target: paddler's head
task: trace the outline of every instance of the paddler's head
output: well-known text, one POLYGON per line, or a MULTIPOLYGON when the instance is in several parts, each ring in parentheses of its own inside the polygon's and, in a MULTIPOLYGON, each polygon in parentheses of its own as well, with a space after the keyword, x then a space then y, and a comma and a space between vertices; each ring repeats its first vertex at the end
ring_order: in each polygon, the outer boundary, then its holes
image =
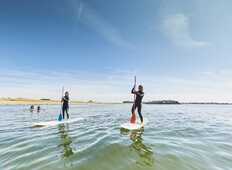
POLYGON ((143 87, 144 86, 140 85, 139 84, 138 89, 140 92, 143 92, 143 87))
POLYGON ((65 96, 69 96, 69 94, 67 90, 65 93, 65 96))

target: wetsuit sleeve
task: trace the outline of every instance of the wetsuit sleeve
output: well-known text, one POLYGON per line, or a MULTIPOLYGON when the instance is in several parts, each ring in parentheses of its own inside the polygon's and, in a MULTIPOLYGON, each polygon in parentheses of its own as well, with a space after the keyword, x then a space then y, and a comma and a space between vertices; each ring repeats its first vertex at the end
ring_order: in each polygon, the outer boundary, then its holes
POLYGON ((69 101, 69 97, 64 97, 63 100, 68 101, 69 101))
POLYGON ((135 91, 135 87, 133 87, 131 91, 132 94, 136 94, 135 91))
POLYGON ((144 93, 142 92, 137 92, 136 94, 142 97, 144 96, 144 93))
POLYGON ((144 93, 139 91, 133 91, 132 93, 137 95, 141 97, 145 96, 144 95, 144 93))

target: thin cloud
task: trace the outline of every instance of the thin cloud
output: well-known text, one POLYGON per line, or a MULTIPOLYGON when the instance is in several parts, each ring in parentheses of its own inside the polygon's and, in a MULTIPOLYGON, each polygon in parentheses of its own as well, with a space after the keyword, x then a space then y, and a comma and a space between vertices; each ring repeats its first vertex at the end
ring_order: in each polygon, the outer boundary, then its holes
POLYGON ((163 22, 162 24, 165 35, 172 41, 175 45, 185 47, 204 47, 209 45, 209 43, 204 41, 196 40, 192 37, 190 30, 190 22, 188 17, 183 14, 177 14, 175 15, 171 15, 166 17, 163 22))
POLYGON ((111 24, 95 10, 92 8, 87 4, 80 1, 79 4, 73 3, 72 6, 74 9, 74 14, 79 21, 80 23, 85 25, 100 35, 107 41, 115 45, 123 47, 130 49, 134 48, 132 44, 125 39, 121 33, 116 27, 111 24))
POLYGON ((80 2, 78 10, 78 20, 82 19, 81 18, 82 13, 83 9, 83 5, 82 2, 80 2))
MULTIPOLYGON (((37 72, 19 71, 16 70, 12 71, 2 71, 0 75, 1 76, 0 91, 0 97, 15 97, 38 98, 49 98, 60 99, 60 88, 64 85, 66 90, 70 91, 72 100, 82 100, 86 101, 90 100, 110 102, 120 102, 124 100, 132 100, 133 98, 130 93, 130 89, 133 85, 133 79, 134 73, 126 70, 122 71, 115 71, 100 73, 91 73, 80 71, 75 71, 63 73, 54 71, 52 72, 37 72)), ((185 77, 161 76, 153 76, 149 74, 143 75, 138 75, 138 84, 141 82, 145 89, 145 101, 151 100, 172 99, 183 101, 208 101, 231 102, 232 80, 231 82, 232 70, 222 70, 215 72, 203 72, 189 78, 185 77)))
POLYGON ((109 79, 109 75, 106 73, 91 73, 80 71, 75 71, 63 73, 57 72, 31 72, 15 70, 13 71, 2 71, 0 75, 1 76, 0 91, 0 97, 14 97, 37 98, 51 98, 56 99, 60 97, 60 88, 65 85, 65 89, 70 91, 72 99, 85 100, 108 101, 118 101, 127 100, 130 95, 128 95, 128 85, 129 83, 127 75, 123 75, 119 76, 118 73, 110 73, 113 77, 113 79, 109 79))

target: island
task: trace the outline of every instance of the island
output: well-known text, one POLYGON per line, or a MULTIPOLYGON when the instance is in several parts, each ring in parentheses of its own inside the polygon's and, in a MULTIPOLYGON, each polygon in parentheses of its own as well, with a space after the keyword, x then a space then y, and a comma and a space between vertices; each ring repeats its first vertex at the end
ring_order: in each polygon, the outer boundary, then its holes
MULTIPOLYGON (((142 103, 145 104, 173 104, 177 105, 181 104, 190 105, 232 105, 232 103, 228 102, 181 102, 174 100, 154 100, 152 101, 147 101, 142 103)), ((130 103, 128 104, 132 104, 135 102, 133 101, 124 101, 121 103, 125 104, 130 103)))
POLYGON ((144 102, 144 104, 182 104, 180 102, 173 100, 156 100, 158 101, 154 101, 144 102))
MULTIPOLYGON (((143 104, 182 104, 180 102, 173 100, 155 100, 153 101, 143 102, 143 104)), ((123 101, 123 103, 135 103, 132 101, 123 101)))

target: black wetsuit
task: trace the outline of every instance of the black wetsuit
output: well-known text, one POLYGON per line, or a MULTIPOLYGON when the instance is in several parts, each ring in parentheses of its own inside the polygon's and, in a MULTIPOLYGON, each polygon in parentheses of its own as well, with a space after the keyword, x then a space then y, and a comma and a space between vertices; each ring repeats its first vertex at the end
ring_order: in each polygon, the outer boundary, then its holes
POLYGON ((40 106, 37 107, 37 111, 39 114, 40 110, 40 106))
POLYGON ((144 92, 139 91, 135 91, 135 88, 133 88, 131 92, 131 93, 136 95, 136 97, 134 103, 132 107, 132 113, 134 113, 136 108, 137 108, 138 112, 141 122, 143 122, 143 117, 141 112, 142 106, 142 101, 144 94, 144 92))
POLYGON ((63 118, 64 120, 65 116, 65 111, 68 119, 69 119, 69 113, 68 115, 69 105, 69 97, 68 96, 64 96, 62 100, 63 102, 62 110, 63 118))
POLYGON ((34 105, 31 105, 30 108, 30 112, 33 112, 34 110, 34 105))

